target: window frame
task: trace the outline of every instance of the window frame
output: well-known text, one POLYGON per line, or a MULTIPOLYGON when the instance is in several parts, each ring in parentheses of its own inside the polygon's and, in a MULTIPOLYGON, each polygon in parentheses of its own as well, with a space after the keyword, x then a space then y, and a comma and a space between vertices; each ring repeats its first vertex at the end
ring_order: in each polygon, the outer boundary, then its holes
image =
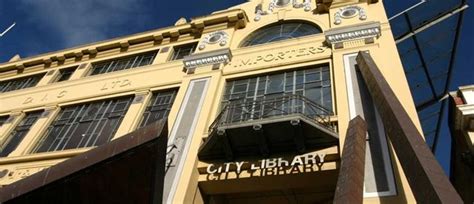
MULTIPOLYGON (((260 77, 261 78, 265 77, 265 82, 267 82, 269 76, 274 75, 284 74, 282 79, 286 80, 286 73, 293 73, 293 89, 291 94, 296 94, 296 84, 294 80, 296 80, 296 73, 299 71, 311 70, 316 69, 321 69, 321 81, 321 97, 324 93, 323 87, 328 87, 329 92, 330 96, 330 108, 326 107, 326 106, 315 101, 313 101, 317 103, 321 106, 324 107, 334 115, 336 115, 335 102, 334 82, 331 63, 328 59, 323 61, 318 63, 310 64, 302 66, 296 66, 289 68, 288 67, 257 74, 252 74, 244 76, 236 77, 230 77, 225 79, 225 83, 219 103, 219 111, 223 110, 227 104, 227 103, 240 100, 249 101, 246 96, 236 98, 232 98, 230 94, 227 93, 229 84, 236 81, 245 80, 249 80, 246 84, 247 88, 242 93, 246 95, 248 94, 250 80, 255 79, 255 83, 261 83, 258 81, 260 77), (325 84, 322 78, 323 72, 327 72, 329 74, 327 75, 329 83, 325 84)), ((257 84, 254 88, 255 88, 255 92, 251 98, 254 101, 262 99, 267 96, 274 97, 281 93, 281 97, 286 95, 286 84, 283 84, 283 91, 273 93, 267 93, 266 83, 262 95, 258 95, 257 91, 263 91, 258 89, 257 84)), ((301 91, 305 92, 307 88, 303 88, 301 91)), ((309 97, 307 96, 303 94, 304 97, 309 97)), ((303 79, 306 77, 303 75, 303 79)))
MULTIPOLYGON (((179 87, 172 87, 164 89, 156 90, 155 90, 151 92, 149 100, 146 102, 146 106, 142 109, 144 110, 140 113, 140 120, 138 124, 137 123, 137 128, 141 128, 150 123, 156 121, 156 120, 149 121, 149 116, 146 116, 148 113, 149 115, 164 109, 156 110, 157 106, 161 106, 165 104, 154 104, 158 97, 164 97, 162 96, 158 96, 158 94, 172 94, 170 99, 170 103, 167 103, 168 107, 167 107, 164 115, 167 115, 165 116, 160 118, 160 119, 168 117, 174 104, 176 100, 177 94, 178 96, 179 87), (156 95, 157 93, 156 98, 155 97, 155 93, 156 95)), ((165 97, 168 95, 164 95, 165 97)))
MULTIPOLYGON (((197 41, 193 41, 195 42, 190 42, 178 45, 176 45, 172 47, 172 51, 170 55, 168 60, 166 61, 175 61, 184 59, 185 56, 187 56, 191 55, 196 52, 197 48, 199 42, 197 41), (187 46, 192 46, 192 51, 187 55, 185 55, 180 58, 178 58, 179 54, 176 55, 177 49, 182 49, 180 48, 189 47, 187 46)), ((180 53, 179 51, 178 53, 180 53)))
MULTIPOLYGON (((15 91, 36 87, 39 83, 46 75, 48 73, 44 72, 39 72, 41 73, 36 73, 30 74, 23 76, 16 77, 4 80, 0 80, 0 94, 2 93, 6 93, 10 92, 15 91), (12 90, 4 91, 5 87, 2 87, 2 83, 7 82, 13 83, 12 82, 12 81, 16 81, 26 79, 26 80, 30 80, 36 77, 38 77, 37 81, 32 85, 28 86, 25 87, 25 84, 21 85, 21 87, 12 90)), ((28 81, 26 82, 22 82, 25 83, 31 83, 28 81)), ((12 86, 11 84, 10 86, 12 86)))
POLYGON ((26 112, 24 114, 20 120, 15 125, 11 130, 6 133, 4 137, 0 139, 0 158, 5 157, 6 157, 18 148, 18 146, 23 140, 30 132, 31 128, 35 125, 42 116, 45 111, 44 109, 40 109, 38 110, 34 110, 26 112), (12 149, 7 153, 3 152, 8 146, 12 144, 12 140, 18 138, 16 137, 20 137, 21 138, 16 141, 15 140, 12 149), (21 131, 20 135, 17 135, 19 131, 20 133, 21 131))
POLYGON ((69 81, 71 77, 77 70, 79 66, 72 66, 74 67, 69 67, 58 69, 57 72, 53 78, 53 80, 49 83, 59 83, 65 81, 69 81), (72 72, 67 79, 61 80, 60 80, 63 76, 64 72, 69 71, 71 71, 72 69, 72 72))
POLYGON ((152 65, 159 53, 160 49, 154 49, 152 50, 144 51, 137 53, 130 54, 118 57, 106 59, 95 61, 90 63, 89 70, 86 72, 85 77, 100 75, 110 73, 138 68, 144 67, 152 65), (120 68, 115 67, 118 62, 122 61, 124 60, 128 60, 128 63, 124 66, 120 68), (147 64, 142 65, 142 60, 151 56, 153 55, 147 64), (105 71, 100 71, 96 73, 95 70, 102 65, 105 67, 105 71), (137 61, 141 57, 140 62, 138 62, 137 66, 134 66, 137 61), (131 66, 127 67, 131 61, 133 61, 131 66), (113 67, 110 71, 108 70, 113 67))
POLYGON ((129 109, 133 102, 134 96, 133 94, 128 94, 113 97, 96 99, 71 104, 71 103, 61 106, 57 113, 51 121, 45 128, 45 130, 38 138, 29 152, 34 154, 39 153, 54 152, 84 148, 94 147, 105 143, 111 141, 119 129, 129 109), (105 126, 112 125, 114 125, 114 130, 110 131, 108 138, 100 143, 96 143, 100 140, 103 140, 107 135, 102 135, 105 126), (123 101, 127 101, 126 107, 120 110, 115 110, 116 106, 123 101), (83 139, 76 135, 87 136, 85 145, 81 145, 83 139), (53 135, 52 131, 58 131, 62 134, 53 135), (79 143, 69 142, 72 140, 79 140, 79 143), (100 109, 94 111, 90 109, 97 107, 100 109), (85 131, 81 133, 80 128, 85 129, 85 131), (91 140, 95 140, 89 145, 88 145, 91 140), (122 115, 116 115, 119 111, 122 115), (55 145, 56 140, 60 141, 55 145), (93 114, 86 115, 91 112, 93 114), (92 132, 88 131, 92 128, 92 132), (94 135, 98 137, 94 139, 94 135), (105 105, 105 110, 102 109, 105 105), (73 145, 76 147, 69 147, 73 145))
MULTIPOLYGON (((296 38, 306 37, 310 36, 319 35, 323 34, 323 29, 317 24, 313 22, 308 21, 296 20, 287 20, 285 21, 277 22, 273 23, 257 28, 244 37, 239 44, 238 48, 243 48, 257 46, 284 41, 290 40, 296 38), (294 24, 296 23, 303 24, 309 26, 311 26, 317 30, 318 30, 318 33, 314 33, 306 35, 302 35, 298 36, 288 39, 277 40, 252 44, 250 38, 253 38, 260 33, 265 33, 265 31, 271 28, 276 26, 280 26, 284 24, 294 24)), ((297 30, 299 27, 298 25, 297 30)))

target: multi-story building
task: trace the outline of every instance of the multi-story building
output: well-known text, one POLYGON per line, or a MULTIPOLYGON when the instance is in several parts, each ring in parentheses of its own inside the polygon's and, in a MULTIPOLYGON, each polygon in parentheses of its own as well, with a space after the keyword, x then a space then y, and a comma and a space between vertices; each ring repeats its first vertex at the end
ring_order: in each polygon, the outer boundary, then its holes
POLYGON ((422 141, 422 137, 411 137, 391 131, 408 130, 415 134, 422 131, 382 2, 375 0, 252 0, 246 3, 191 20, 179 19, 174 26, 26 58, 15 57, 0 66, 0 156, 0 185, 6 186, 75 156, 105 144, 160 119, 167 118, 169 133, 163 203, 317 203, 337 200, 336 189, 350 182, 363 184, 363 201, 369 203, 412 203, 423 199, 436 200, 438 195, 443 202, 453 192, 449 183, 441 192, 438 187, 447 180, 432 154, 425 154, 428 148, 419 143, 416 150, 414 143, 422 141), (343 170, 346 135, 350 135, 349 122, 358 115, 365 119, 368 132, 363 157, 351 158, 349 154, 346 161, 359 162, 363 174, 354 181, 342 181, 341 172, 350 175, 355 172, 343 170), (378 67, 378 80, 392 89, 381 88, 381 93, 392 93, 390 99, 374 90, 364 71, 359 72, 357 67, 374 67, 378 67), (385 110, 405 113, 405 119, 400 121, 398 117, 386 114, 385 110), (398 102, 398 107, 379 105, 379 102, 398 102), (431 170, 439 177, 432 177, 431 170), (427 189, 420 192, 421 186, 427 189))
POLYGON ((470 203, 474 202, 474 124, 474 86, 472 85, 459 87, 459 90, 450 93, 450 105, 449 112, 450 110, 449 121, 452 141, 451 162, 451 179, 456 189, 462 197, 465 203, 470 203))

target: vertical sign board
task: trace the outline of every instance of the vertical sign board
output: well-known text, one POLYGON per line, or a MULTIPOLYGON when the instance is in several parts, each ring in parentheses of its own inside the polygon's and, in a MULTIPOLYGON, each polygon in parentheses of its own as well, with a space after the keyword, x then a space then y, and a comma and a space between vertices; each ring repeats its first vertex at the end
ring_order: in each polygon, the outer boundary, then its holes
POLYGON ((195 131, 195 127, 199 118, 202 107, 207 91, 210 80, 210 77, 206 78, 196 79, 190 81, 189 85, 170 134, 167 151, 167 163, 164 188, 163 203, 172 203, 177 187, 191 141, 195 131))

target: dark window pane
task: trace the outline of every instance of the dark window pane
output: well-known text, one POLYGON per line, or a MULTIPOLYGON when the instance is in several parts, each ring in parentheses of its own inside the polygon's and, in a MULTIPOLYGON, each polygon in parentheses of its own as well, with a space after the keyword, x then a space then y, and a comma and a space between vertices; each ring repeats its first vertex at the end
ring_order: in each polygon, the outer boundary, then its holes
POLYGON ((277 74, 275 75, 271 75, 268 77, 267 86, 267 94, 270 94, 283 92, 284 82, 284 74, 277 74))
POLYGON ((42 74, 38 74, 25 77, 19 78, 3 81, 0 82, 0 92, 6 92, 27 88, 32 87, 36 85, 42 78, 45 74, 46 73, 40 73, 42 74))
POLYGON ((5 124, 9 117, 8 115, 4 116, 0 116, 0 127, 4 126, 2 125, 5 124))
POLYGON ((188 44, 180 46, 177 46, 173 48, 173 54, 171 58, 171 60, 177 60, 182 59, 186 56, 191 54, 195 51, 197 44, 198 43, 191 43, 193 44, 188 44))
POLYGON ((29 131, 31 127, 37 120, 41 115, 43 112, 43 110, 39 111, 38 111, 27 113, 25 116, 16 128, 6 137, 5 141, 2 141, 1 147, 0 150, 0 157, 4 157, 11 153, 11 152, 15 150, 18 145, 29 131))
POLYGON ((59 70, 59 73, 55 81, 53 82, 59 82, 68 80, 72 75, 75 71, 77 67, 72 67, 74 68, 68 68, 59 70))
POLYGON ((44 152, 95 146, 100 145, 111 140, 111 139, 116 132, 122 120, 132 101, 133 97, 127 96, 128 97, 117 98, 93 102, 91 103, 76 105, 65 107, 61 110, 58 116, 48 129, 45 135, 40 141, 33 152, 44 152))
POLYGON ((150 51, 152 52, 143 53, 136 55, 128 56, 123 58, 115 59, 110 60, 93 64, 92 67, 92 71, 91 69, 90 75, 96 75, 111 72, 134 68, 148 65, 152 63, 158 51, 150 51))
POLYGON ((146 126, 147 125, 157 120, 167 117, 171 108, 175 98, 178 90, 176 89, 172 89, 174 90, 170 90, 155 92, 152 97, 150 103, 147 107, 143 115, 143 118, 139 126, 140 127, 146 126))

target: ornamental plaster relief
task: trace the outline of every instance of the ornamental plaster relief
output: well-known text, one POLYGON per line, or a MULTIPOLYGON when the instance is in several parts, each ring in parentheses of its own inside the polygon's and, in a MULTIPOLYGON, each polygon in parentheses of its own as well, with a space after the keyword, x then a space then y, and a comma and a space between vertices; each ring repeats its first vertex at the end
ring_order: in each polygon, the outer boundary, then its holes
POLYGON ((255 10, 255 14, 254 21, 259 21, 261 20, 263 16, 271 14, 275 12, 279 12, 283 9, 287 9, 292 8, 298 9, 302 8, 305 12, 308 12, 312 10, 312 5, 311 0, 272 0, 267 3, 261 3, 256 6, 255 10))
POLYGON ((0 166, 0 186, 3 185, 7 185, 34 174, 45 169, 50 167, 64 160, 54 160, 56 161, 51 161, 45 162, 38 164, 34 164, 28 163, 24 164, 20 164, 13 166, 0 166))

